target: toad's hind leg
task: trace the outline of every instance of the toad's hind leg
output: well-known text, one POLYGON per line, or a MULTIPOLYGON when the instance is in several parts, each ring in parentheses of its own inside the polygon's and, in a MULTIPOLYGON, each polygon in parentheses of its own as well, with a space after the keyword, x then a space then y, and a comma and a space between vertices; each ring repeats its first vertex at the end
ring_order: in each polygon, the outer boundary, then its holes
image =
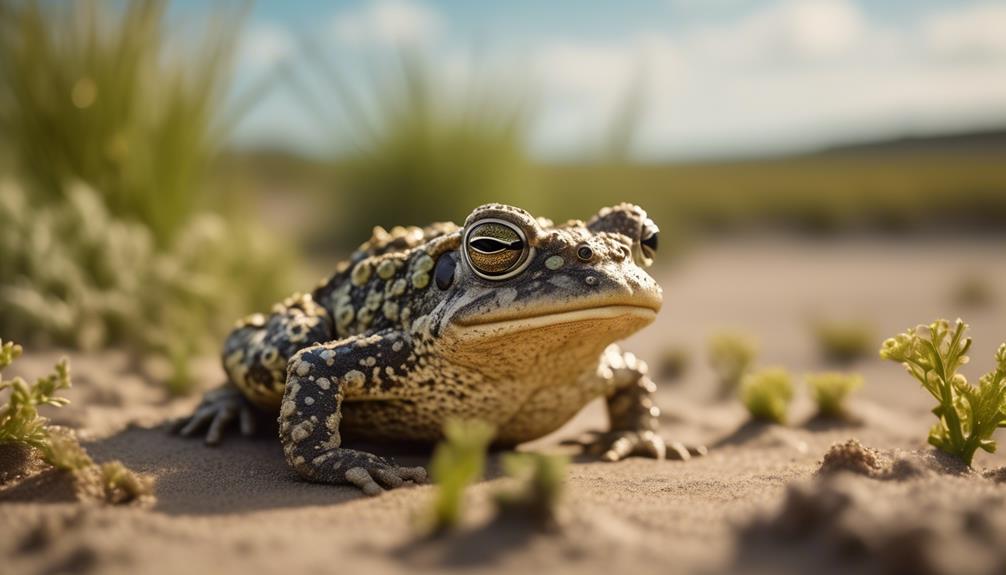
POLYGON ((298 352, 289 363, 286 387, 280 410, 280 435, 288 463, 303 478, 317 482, 355 485, 369 495, 377 495, 387 488, 400 487, 405 481, 424 482, 427 472, 421 467, 399 467, 389 460, 369 453, 341 447, 340 425, 344 400, 348 397, 356 399, 375 399, 397 383, 407 369, 412 347, 398 332, 387 330, 371 336, 357 336, 311 347, 298 352))
POLYGON ((243 320, 227 338, 222 356, 224 367, 230 380, 250 401, 263 408, 276 409, 282 397, 288 360, 300 350, 332 339, 334 332, 331 316, 324 307, 316 303, 309 294, 297 294, 275 306, 268 317, 257 314, 243 320))

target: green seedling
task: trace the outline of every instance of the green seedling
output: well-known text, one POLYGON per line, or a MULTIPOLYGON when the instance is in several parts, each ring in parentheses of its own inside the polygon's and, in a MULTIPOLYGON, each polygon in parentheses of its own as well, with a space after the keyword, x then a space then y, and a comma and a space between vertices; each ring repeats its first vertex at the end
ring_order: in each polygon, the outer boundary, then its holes
POLYGON ((733 394, 738 387, 744 375, 749 369, 758 353, 758 345, 756 340, 744 334, 731 332, 722 332, 713 335, 709 341, 709 362, 715 372, 719 382, 721 395, 725 397, 733 394))
POLYGON ((834 363, 849 363, 869 356, 874 348, 876 340, 874 328, 868 323, 860 321, 822 321, 814 324, 814 333, 821 355, 827 360, 834 363))
POLYGON ((437 446, 430 465, 431 475, 438 488, 429 513, 430 528, 432 532, 442 532, 457 527, 462 519, 465 488, 483 476, 487 449, 495 434, 495 429, 489 424, 479 420, 451 420, 445 425, 444 432, 445 439, 437 446))
POLYGON ((817 406, 819 416, 831 418, 841 418, 847 416, 846 401, 849 395, 863 386, 863 378, 857 374, 831 372, 807 375, 806 381, 812 397, 817 406))
POLYGON ((957 370, 969 361, 967 354, 973 341, 965 335, 968 326, 959 318, 952 326, 947 320, 938 320, 927 326, 918 326, 885 341, 880 351, 881 358, 901 363, 905 368, 939 403, 932 411, 939 421, 930 429, 928 441, 932 445, 959 458, 970 466, 978 448, 993 454, 997 448, 992 436, 998 427, 1006 426, 1006 343, 1000 346, 995 354, 996 368, 980 378, 977 386, 971 384, 957 370))
POLYGON ((762 371, 748 374, 743 377, 740 386, 740 398, 753 419, 783 424, 786 420, 786 416, 789 405, 793 397, 793 387, 789 373, 783 368, 771 368, 762 371))
POLYGON ((535 453, 511 453, 503 457, 502 461, 504 472, 519 483, 512 489, 502 490, 496 493, 494 498, 501 517, 514 518, 526 518, 543 528, 557 525, 557 511, 564 491, 567 467, 569 460, 566 456, 535 453))
POLYGON ((689 353, 684 347, 678 346, 668 346, 663 350, 658 359, 657 364, 657 376, 663 380, 675 380, 681 378, 687 371, 689 367, 691 359, 689 353))

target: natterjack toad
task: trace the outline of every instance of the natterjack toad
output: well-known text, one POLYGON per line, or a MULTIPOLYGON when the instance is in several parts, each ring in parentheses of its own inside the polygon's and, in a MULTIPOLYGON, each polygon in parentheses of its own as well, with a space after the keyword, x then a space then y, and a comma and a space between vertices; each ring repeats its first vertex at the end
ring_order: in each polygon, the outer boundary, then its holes
MULTIPOLYGON (((479 418, 497 427, 497 444, 511 446, 540 437, 559 428, 591 400, 606 397, 612 430, 594 437, 592 446, 611 462, 634 454, 664 459, 668 448, 656 432, 659 412, 652 399, 655 388, 643 363, 613 344, 654 321, 662 300, 661 289, 645 270, 657 251, 658 228, 640 207, 624 204, 602 210, 588 222, 573 221, 557 225, 509 205, 491 204, 478 207, 459 229, 455 224, 375 230, 374 235, 312 293, 292 296, 266 315, 254 315, 240 322, 226 341, 222 359, 230 383, 210 393, 181 430, 186 436, 208 426, 207 443, 219 443, 224 427, 238 419, 244 432, 250 432, 253 408, 277 411, 285 457, 298 474, 312 481, 354 484, 370 495, 425 477, 423 468, 402 468, 383 458, 342 446, 341 432, 375 438, 435 441, 450 418, 479 418)), ((687 459, 689 451, 679 444, 671 444, 671 456, 687 459)))

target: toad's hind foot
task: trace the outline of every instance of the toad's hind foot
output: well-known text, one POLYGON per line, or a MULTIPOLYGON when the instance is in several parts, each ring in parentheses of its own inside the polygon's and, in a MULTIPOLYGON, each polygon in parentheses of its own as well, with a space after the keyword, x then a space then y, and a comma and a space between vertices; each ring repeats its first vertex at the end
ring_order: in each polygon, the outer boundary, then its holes
POLYGON ((623 430, 615 430, 606 432, 592 431, 577 439, 564 441, 565 445, 577 445, 583 447, 584 451, 603 460, 612 462, 635 456, 647 457, 655 459, 688 460, 694 457, 706 455, 708 451, 705 446, 691 446, 678 442, 667 442, 656 432, 648 430, 631 431, 623 430))

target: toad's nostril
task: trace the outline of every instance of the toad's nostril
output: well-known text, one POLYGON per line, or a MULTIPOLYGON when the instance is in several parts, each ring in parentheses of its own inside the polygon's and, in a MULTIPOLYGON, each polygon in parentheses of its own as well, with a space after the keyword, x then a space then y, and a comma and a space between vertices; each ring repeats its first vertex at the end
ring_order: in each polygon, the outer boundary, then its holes
POLYGON ((593 249, 586 245, 581 245, 577 250, 577 256, 580 260, 585 262, 590 261, 593 257, 594 254, 593 249))

